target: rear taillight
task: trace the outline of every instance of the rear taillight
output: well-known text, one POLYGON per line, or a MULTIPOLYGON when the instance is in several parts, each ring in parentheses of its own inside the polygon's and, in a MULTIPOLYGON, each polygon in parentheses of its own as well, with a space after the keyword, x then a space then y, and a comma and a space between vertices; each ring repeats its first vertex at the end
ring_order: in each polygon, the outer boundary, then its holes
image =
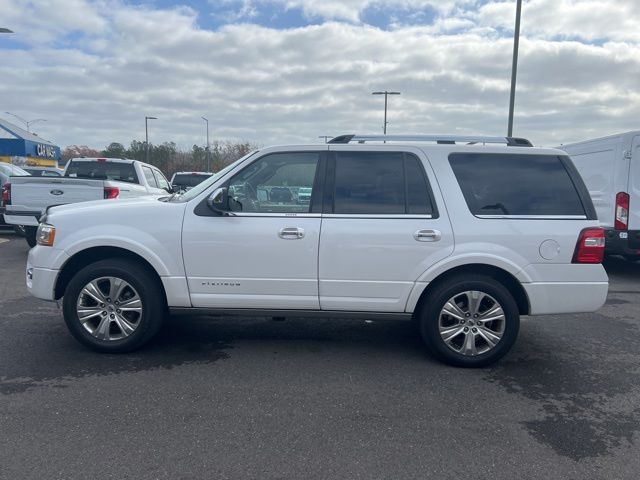
POLYGON ((119 195, 119 188, 117 187, 104 187, 104 199, 114 199, 118 197, 119 195))
POLYGON ((619 192, 616 196, 615 219, 615 225, 614 223, 615 230, 626 231, 628 227, 629 210, 630 198, 628 193, 624 192, 619 192))
POLYGON ((11 202, 11 184, 8 182, 3 185, 2 190, 2 201, 4 205, 9 205, 11 202))
POLYGON ((595 227, 583 229, 581 232, 576 246, 573 258, 573 263, 593 264, 602 263, 604 257, 605 245, 605 232, 603 228, 595 227))

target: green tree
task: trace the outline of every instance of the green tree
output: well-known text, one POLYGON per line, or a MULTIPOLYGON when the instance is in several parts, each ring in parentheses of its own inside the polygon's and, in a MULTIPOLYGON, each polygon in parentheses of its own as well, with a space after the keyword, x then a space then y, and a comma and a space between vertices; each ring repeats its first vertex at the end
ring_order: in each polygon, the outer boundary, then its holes
POLYGON ((126 158, 126 150, 124 146, 120 143, 116 142, 111 142, 101 153, 101 155, 108 158, 126 158))

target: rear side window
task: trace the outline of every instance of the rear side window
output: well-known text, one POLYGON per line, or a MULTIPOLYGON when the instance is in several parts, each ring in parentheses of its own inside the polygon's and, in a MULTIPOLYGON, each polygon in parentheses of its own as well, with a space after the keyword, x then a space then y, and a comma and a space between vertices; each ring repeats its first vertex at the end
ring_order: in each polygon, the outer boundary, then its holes
POLYGON ((154 188, 158 188, 155 178, 152 171, 149 167, 142 166, 142 170, 146 180, 149 186, 154 188))
POLYGON ((88 179, 107 180, 119 181, 133 183, 139 183, 138 178, 132 163, 89 161, 71 161, 66 171, 65 176, 67 177, 88 179))
POLYGON ((433 214, 433 210, 430 192, 424 172, 417 157, 400 152, 347 152, 336 152, 334 199, 334 214, 433 214))
POLYGON ((458 181, 470 211, 475 215, 556 216, 586 216, 585 209, 575 185, 560 157, 549 155, 525 155, 478 153, 456 153, 449 156, 450 164, 458 181))

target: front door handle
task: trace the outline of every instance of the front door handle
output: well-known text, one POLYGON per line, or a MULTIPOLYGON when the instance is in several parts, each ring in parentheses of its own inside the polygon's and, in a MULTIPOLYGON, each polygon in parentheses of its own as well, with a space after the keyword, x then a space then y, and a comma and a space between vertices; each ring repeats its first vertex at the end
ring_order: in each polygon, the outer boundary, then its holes
POLYGON ((278 236, 283 239, 299 239, 303 238, 305 234, 304 229, 297 227, 287 227, 280 230, 279 229, 278 236))
POLYGON ((433 242, 441 240, 441 232, 438 230, 418 230, 413 234, 415 241, 428 242, 433 242))

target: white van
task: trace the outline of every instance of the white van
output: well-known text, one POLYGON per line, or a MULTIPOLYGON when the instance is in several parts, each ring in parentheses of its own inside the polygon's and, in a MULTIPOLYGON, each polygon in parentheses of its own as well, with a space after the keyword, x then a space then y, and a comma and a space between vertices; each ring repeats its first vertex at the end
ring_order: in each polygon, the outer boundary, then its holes
POLYGON ((640 131, 632 131, 626 133, 569 144, 558 147, 569 154, 587 186, 601 224, 606 228, 606 253, 623 255, 627 259, 640 260, 640 131))

